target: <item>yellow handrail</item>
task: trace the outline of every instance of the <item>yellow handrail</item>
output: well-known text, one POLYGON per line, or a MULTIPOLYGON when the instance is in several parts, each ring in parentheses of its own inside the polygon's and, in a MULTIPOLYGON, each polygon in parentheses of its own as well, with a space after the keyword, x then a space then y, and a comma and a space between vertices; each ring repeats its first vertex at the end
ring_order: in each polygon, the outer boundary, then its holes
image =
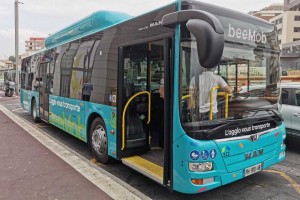
POLYGON ((228 99, 229 95, 227 92, 225 95, 225 119, 229 118, 228 117, 228 99))
POLYGON ((228 116, 228 107, 229 109, 228 104, 228 98, 233 95, 225 92, 218 92, 218 96, 225 96, 225 117, 227 120, 228 116))
POLYGON ((212 120, 212 116, 213 112, 212 114, 213 110, 212 112, 213 101, 212 103, 213 99, 213 95, 215 91, 215 90, 219 88, 219 86, 214 86, 211 91, 210 94, 210 107, 209 120, 212 120))
POLYGON ((188 95, 186 95, 182 96, 182 100, 185 99, 192 97, 192 95, 190 94, 188 95))
POLYGON ((122 146, 121 150, 124 150, 125 146, 125 115, 130 102, 137 96, 144 94, 147 94, 149 99, 148 104, 148 119, 147 124, 151 123, 150 122, 151 116, 151 93, 147 91, 142 91, 138 93, 137 93, 130 98, 125 105, 122 115, 122 146))
MULTIPOLYGON (((232 95, 225 92, 219 92, 218 95, 221 96, 225 96, 225 117, 227 120, 228 116, 228 100, 229 96, 230 96, 232 95)), ((212 120, 212 106, 213 106, 212 104, 214 91, 220 87, 218 86, 214 86, 216 87, 213 87, 210 93, 210 107, 209 120, 212 120)))

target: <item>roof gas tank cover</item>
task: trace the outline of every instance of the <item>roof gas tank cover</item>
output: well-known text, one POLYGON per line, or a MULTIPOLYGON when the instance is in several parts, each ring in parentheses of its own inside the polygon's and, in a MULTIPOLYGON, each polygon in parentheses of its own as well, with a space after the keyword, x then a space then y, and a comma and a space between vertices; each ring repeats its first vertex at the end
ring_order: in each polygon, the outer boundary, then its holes
POLYGON ((45 43, 46 48, 48 49, 77 39, 97 32, 109 27, 130 19, 133 17, 125 13, 112 11, 97 11, 92 14, 57 32, 46 38, 45 43))

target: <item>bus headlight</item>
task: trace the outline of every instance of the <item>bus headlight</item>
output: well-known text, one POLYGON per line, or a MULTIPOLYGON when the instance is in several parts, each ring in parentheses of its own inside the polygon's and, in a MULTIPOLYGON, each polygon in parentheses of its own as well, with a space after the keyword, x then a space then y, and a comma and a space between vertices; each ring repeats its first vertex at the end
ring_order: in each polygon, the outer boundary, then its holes
POLYGON ((204 172, 213 170, 213 163, 211 162, 205 162, 201 163, 189 163, 189 170, 193 172, 204 172))

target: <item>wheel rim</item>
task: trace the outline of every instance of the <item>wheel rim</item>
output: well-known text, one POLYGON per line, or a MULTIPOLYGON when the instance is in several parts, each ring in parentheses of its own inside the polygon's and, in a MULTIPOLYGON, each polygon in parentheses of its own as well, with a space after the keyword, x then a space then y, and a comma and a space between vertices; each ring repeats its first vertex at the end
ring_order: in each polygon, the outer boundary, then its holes
POLYGON ((37 114, 36 113, 36 107, 34 103, 33 106, 33 118, 35 119, 37 114))
POLYGON ((105 129, 101 126, 98 126, 94 131, 92 134, 92 143, 93 149, 97 152, 102 155, 105 154, 107 147, 107 141, 105 129))

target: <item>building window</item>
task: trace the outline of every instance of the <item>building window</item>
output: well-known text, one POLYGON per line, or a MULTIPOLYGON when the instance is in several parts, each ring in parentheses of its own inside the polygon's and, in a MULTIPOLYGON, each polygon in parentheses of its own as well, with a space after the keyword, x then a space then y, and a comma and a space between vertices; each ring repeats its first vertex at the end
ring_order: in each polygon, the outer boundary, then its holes
POLYGON ((294 32, 300 32, 300 27, 294 27, 294 32))
POLYGON ((300 21, 300 16, 298 15, 297 15, 294 17, 294 21, 300 21))
POLYGON ((293 38, 293 41, 299 41, 300 39, 300 38, 293 38))

